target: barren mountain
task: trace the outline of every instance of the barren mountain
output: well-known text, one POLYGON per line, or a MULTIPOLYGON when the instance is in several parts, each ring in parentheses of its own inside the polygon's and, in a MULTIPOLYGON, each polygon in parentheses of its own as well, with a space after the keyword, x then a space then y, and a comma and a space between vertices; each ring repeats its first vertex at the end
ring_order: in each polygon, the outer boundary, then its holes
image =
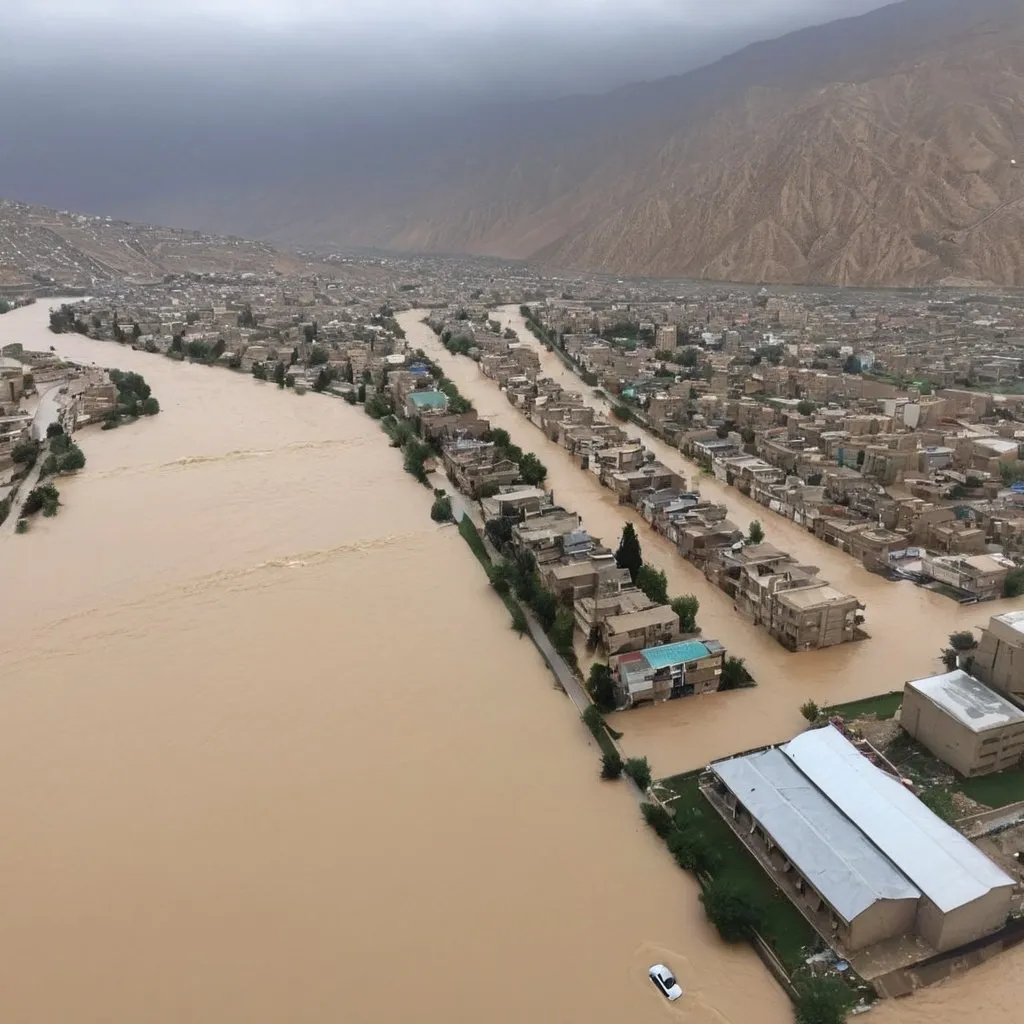
POLYGON ((330 186, 310 189, 317 211, 291 217, 270 235, 279 240, 538 258, 556 266, 624 273, 790 283, 826 282, 844 285, 911 285, 942 282, 1024 285, 1024 5, 1019 0, 912 0, 865 15, 753 46, 706 69, 605 96, 504 111, 481 123, 431 126, 431 132, 375 146, 376 173, 350 160, 330 186))
MULTIPOLYGON (((790 283, 825 282, 846 285, 907 285, 937 283, 1024 284, 1024 0, 909 0, 863 15, 756 44, 705 68, 600 96, 513 105, 448 117, 408 116, 346 122, 328 105, 272 123, 170 127, 139 122, 124 147, 125 127, 101 110, 86 122, 54 112, 53 133, 76 158, 76 178, 60 185, 78 206, 139 220, 261 238, 286 246, 367 247, 534 258, 551 265, 611 272, 790 283)), ((17 173, 30 154, 0 147, 0 181, 17 173)))

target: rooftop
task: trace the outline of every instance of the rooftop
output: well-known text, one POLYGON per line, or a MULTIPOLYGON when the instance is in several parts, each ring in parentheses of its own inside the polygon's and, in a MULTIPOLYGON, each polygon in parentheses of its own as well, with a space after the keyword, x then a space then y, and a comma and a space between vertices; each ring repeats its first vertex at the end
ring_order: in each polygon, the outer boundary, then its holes
POLYGON ((1014 705, 965 672, 959 669, 941 675, 910 681, 906 685, 929 699, 947 713, 975 732, 981 732, 1009 724, 1024 722, 1024 713, 1014 705))
POLYGON ((992 617, 996 620, 1017 632, 1024 634, 1024 611, 1011 611, 992 617))
POLYGON ((712 764, 712 770, 772 836, 799 871, 843 918, 849 923, 879 900, 919 899, 920 892, 865 835, 826 798, 779 749, 772 749, 712 764))
POLYGON ((657 669, 706 658, 711 654, 708 648, 702 641, 690 640, 645 649, 640 653, 651 667, 657 669))
POLYGON ((943 912, 949 912, 990 894, 995 889, 1012 886, 1015 882, 968 840, 934 814, 900 782, 873 765, 836 728, 829 726, 801 734, 781 748, 802 773, 854 824, 943 912))
POLYGON ((429 390, 419 391, 410 392, 407 399, 418 409, 441 409, 447 407, 448 397, 443 393, 438 391, 429 390))

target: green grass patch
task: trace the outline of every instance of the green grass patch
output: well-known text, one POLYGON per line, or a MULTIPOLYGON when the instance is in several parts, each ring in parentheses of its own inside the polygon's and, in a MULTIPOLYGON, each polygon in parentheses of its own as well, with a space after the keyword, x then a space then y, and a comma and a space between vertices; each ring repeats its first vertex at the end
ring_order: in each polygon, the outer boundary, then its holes
POLYGON ((847 719, 854 719, 873 714, 879 719, 889 719, 893 718, 901 706, 903 699, 903 691, 899 690, 865 699, 837 705, 830 706, 825 709, 828 715, 837 715, 847 719))
POLYGON ((955 788, 973 800, 993 808, 1001 807, 1024 800, 1024 769, 1017 769, 958 781, 955 788))
POLYGON ((480 534, 468 515, 464 515, 460 521, 458 527, 460 533, 485 569, 489 569, 491 562, 480 534))
POLYGON ((688 773, 660 781, 660 785, 678 795, 668 806, 675 815, 685 815, 698 811, 701 816, 701 828, 721 858, 722 863, 715 876, 722 877, 759 894, 767 910, 767 927, 763 936, 790 973, 803 966, 807 948, 816 949, 822 944, 816 932, 790 901, 776 886, 699 791, 699 773, 688 773))

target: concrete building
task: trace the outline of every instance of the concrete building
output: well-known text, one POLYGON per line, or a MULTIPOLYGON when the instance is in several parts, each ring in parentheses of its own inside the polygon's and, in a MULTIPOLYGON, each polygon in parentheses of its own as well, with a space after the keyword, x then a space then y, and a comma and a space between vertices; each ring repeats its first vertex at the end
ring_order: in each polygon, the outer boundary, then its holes
POLYGON ((974 659, 971 671, 986 684, 1001 693, 1019 701, 1024 701, 1024 611, 1012 611, 991 617, 988 626, 983 628, 978 647, 973 653, 974 659))
POLYGON ((978 680, 959 669, 951 672, 906 683, 900 721, 902 728, 939 758, 963 776, 977 776, 1016 767, 1024 753, 1024 712, 978 680))
POLYGON ((933 814, 906 786, 871 763, 834 727, 807 731, 782 747, 714 763, 701 786, 705 795, 780 887, 828 941, 855 952, 887 939, 916 933, 937 952, 953 949, 998 930, 1005 923, 1015 882, 961 834, 933 814))
POLYGON ((921 559, 921 573, 962 593, 965 600, 989 600, 999 598, 1008 573, 1014 566, 1011 560, 986 554, 970 556, 924 554, 921 559))
POLYGON ((717 691, 720 685, 726 650, 717 640, 689 640, 611 657, 610 662, 620 706, 629 706, 648 701, 658 702, 680 697, 717 691))

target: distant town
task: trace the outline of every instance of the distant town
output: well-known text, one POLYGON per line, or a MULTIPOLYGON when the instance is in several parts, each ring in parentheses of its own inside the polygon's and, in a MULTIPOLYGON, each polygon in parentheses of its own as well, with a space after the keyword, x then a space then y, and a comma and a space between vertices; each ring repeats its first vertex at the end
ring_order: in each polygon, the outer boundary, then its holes
MULTIPOLYGON (((243 272, 115 273, 62 251, 42 259, 34 280, 0 290, 8 307, 55 301, 49 328, 243 375, 311 401, 334 400, 361 407, 381 424, 412 476, 434 489, 433 519, 459 524, 520 632, 530 634, 599 742, 604 778, 631 777, 647 819, 681 866, 700 877, 706 911, 725 939, 749 939, 795 1001, 827 992, 841 1013, 929 985, 1022 939, 1024 889, 1024 611, 997 611, 980 630, 933 638, 946 671, 912 680, 878 679, 878 697, 848 706, 804 705, 808 729, 784 745, 727 751, 700 770, 653 780, 645 758, 620 758, 614 725, 632 708, 757 686, 759 667, 731 654, 729 634, 704 637, 696 595, 669 592, 665 573, 643 559, 642 545, 656 536, 730 600, 735 614, 794 654, 872 641, 872 607, 772 541, 773 524, 785 519, 895 586, 913 584, 960 605, 1024 596, 1024 298, 945 291, 854 292, 557 276, 499 261, 298 253, 285 270, 252 262, 243 272), (557 446, 631 515, 619 536, 598 538, 548 485, 543 446, 557 446), (478 411, 448 376, 455 363, 472 365, 537 432, 538 452, 526 452, 478 411), (701 496, 710 480, 763 507, 763 516, 740 528, 727 502, 701 496), (436 353, 411 342, 405 327, 412 310, 430 329, 436 353)), ((7 513, 24 520, 25 480, 47 464, 58 476, 75 434, 159 411, 159 404, 137 380, 14 344, 0 360, 0 478, 7 513)))

